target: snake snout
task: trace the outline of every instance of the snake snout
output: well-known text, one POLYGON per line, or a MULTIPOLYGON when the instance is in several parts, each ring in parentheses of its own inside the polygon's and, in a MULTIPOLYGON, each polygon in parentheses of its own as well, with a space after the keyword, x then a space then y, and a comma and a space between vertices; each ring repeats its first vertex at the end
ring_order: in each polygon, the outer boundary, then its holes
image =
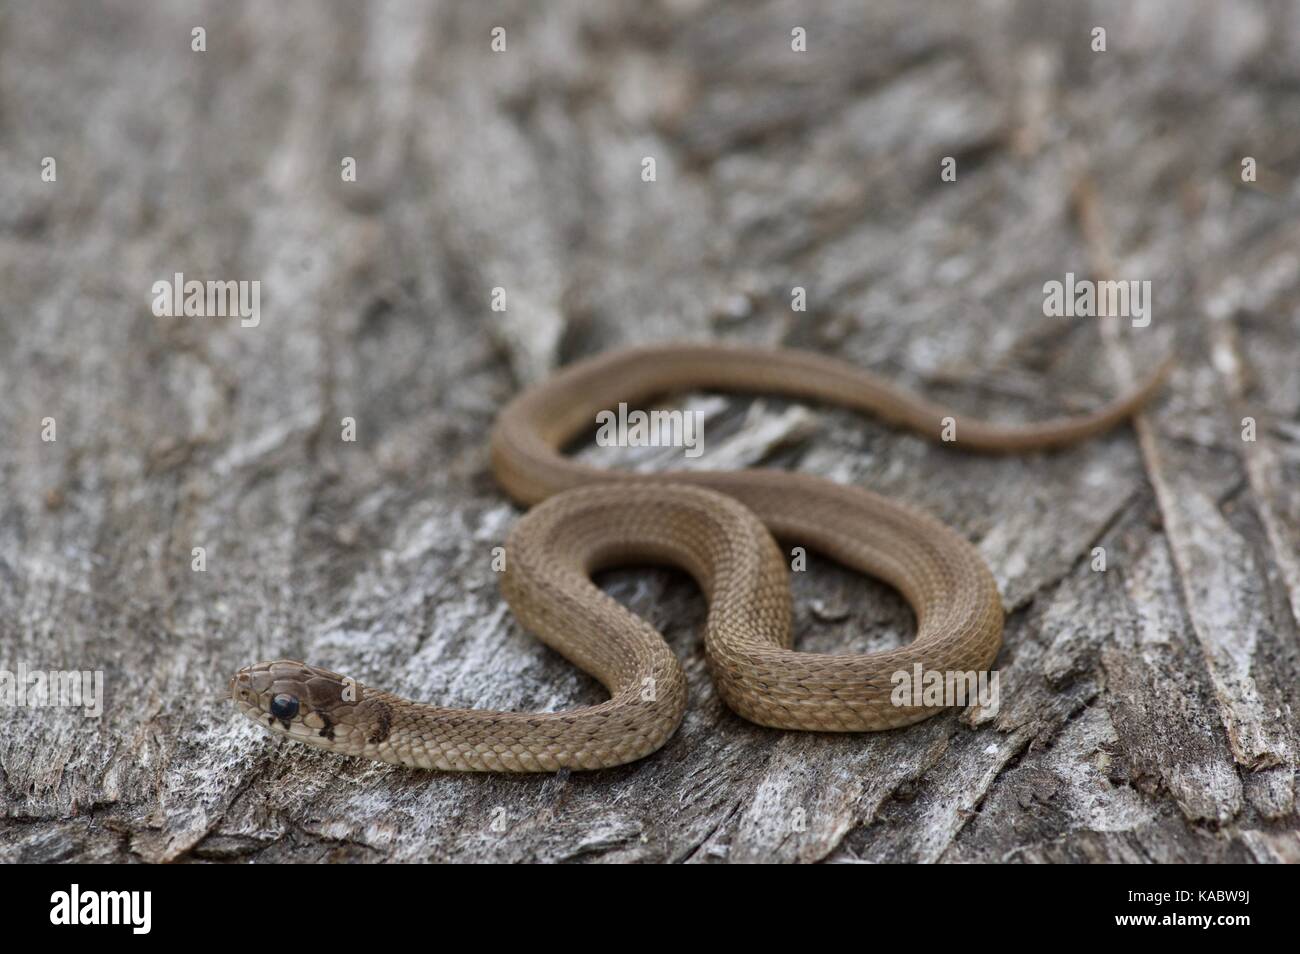
POLYGON ((230 679, 228 685, 228 698, 237 705, 241 703, 248 705, 256 705, 256 694, 253 687, 252 672, 253 667, 244 667, 237 671, 230 679))

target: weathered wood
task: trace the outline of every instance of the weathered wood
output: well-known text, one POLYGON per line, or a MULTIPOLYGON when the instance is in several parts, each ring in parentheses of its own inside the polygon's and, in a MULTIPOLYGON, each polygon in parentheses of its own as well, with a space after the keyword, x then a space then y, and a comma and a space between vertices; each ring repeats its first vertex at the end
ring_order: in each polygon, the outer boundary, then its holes
MULTIPOLYGON (((0 16, 0 382, 0 668, 103 670, 105 713, 11 708, 0 719, 0 860, 1299 861, 1300 657, 1300 233, 1295 225, 1300 143, 1281 117, 1300 109, 1298 21, 1285 5, 1247 4, 577 3, 518 4, 60 3, 10 5, 0 16), (484 440, 500 403, 562 362, 620 344, 683 337, 787 343, 832 352, 981 416, 1028 419, 1093 406, 1171 348, 1180 362, 1166 393, 1136 426, 1057 454, 1004 458, 970 456, 841 411, 755 398, 688 396, 707 417, 705 467, 783 466, 869 487, 922 506, 975 540, 997 577, 1008 612, 999 712, 969 709, 888 734, 834 737, 768 731, 729 714, 709 682, 698 634, 704 601, 683 576, 658 569, 607 574, 608 591, 660 628, 686 666, 693 698, 682 728, 656 756, 614 771, 523 778, 420 773, 341 759, 279 741, 237 717, 222 697, 231 672, 261 658, 301 657, 413 697, 459 706, 549 710, 599 701, 601 689, 523 632, 501 603, 490 558, 518 514, 491 481, 484 440), (1042 285, 1069 272, 1153 281, 1152 325, 1044 317, 1042 285), (150 288, 173 275, 262 282, 261 322, 154 317, 150 288), (1258 160, 1258 182, 1241 182, 1242 157, 1258 160), (1107 52, 1089 49, 1093 26, 1107 28, 1107 52), (957 181, 939 181, 942 157, 957 159, 957 181), (490 51, 492 27, 506 27, 507 51, 490 51), (356 157, 358 181, 341 181, 342 157, 356 157), (792 28, 807 29, 807 53, 791 51, 792 28), (40 180, 44 156, 57 159, 57 182, 40 180), (207 28, 207 51, 190 50, 195 26, 207 28), (808 311, 791 311, 794 286, 806 289, 808 311)), ((898 594, 816 558, 792 579, 801 649, 869 652, 906 641, 913 619, 898 594)), ((678 456, 586 447, 589 460, 647 467, 679 466, 678 456)))

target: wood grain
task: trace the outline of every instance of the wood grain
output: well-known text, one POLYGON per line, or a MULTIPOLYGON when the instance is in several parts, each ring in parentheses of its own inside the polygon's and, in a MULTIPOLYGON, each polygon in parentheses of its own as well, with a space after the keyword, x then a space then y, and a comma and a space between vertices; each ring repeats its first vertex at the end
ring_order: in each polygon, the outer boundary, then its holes
MULTIPOLYGON (((1280 118, 1300 112, 1300 23, 1277 4, 726 2, 277 4, 59 1, 6 7, 0 28, 0 667, 103 669, 104 716, 18 708, 0 713, 0 860, 525 861, 1300 861, 1296 785, 1300 696, 1300 267, 1295 248, 1300 135, 1280 118), (684 337, 787 344, 833 353, 982 416, 1030 419, 1093 406, 1172 347, 1181 361, 1165 396, 1139 424, 1065 453, 993 460, 935 446, 842 411, 701 395, 711 463, 780 465, 868 487, 922 506, 975 541, 997 577, 1008 613, 998 715, 961 711, 879 737, 791 735, 750 725, 726 712, 703 669, 701 597, 683 577, 658 570, 609 574, 608 590, 662 629, 687 670, 692 701, 682 728, 654 758, 603 773, 520 778, 431 775, 305 752, 242 723, 222 696, 232 671, 257 658, 303 657, 409 696, 454 705, 548 710, 599 700, 599 688, 523 632, 503 608, 490 558, 517 516, 487 473, 486 433, 501 403, 560 363, 622 344, 684 337), (1154 285, 1151 327, 1043 317, 1043 282, 1107 270, 1154 285), (153 316, 150 286, 180 270, 190 278, 262 281, 262 323, 153 316), (1108 28, 1108 52, 1088 49, 1092 26, 1108 28), (58 182, 40 181, 42 157, 57 158, 58 182), (357 158, 358 182, 340 181, 342 157, 357 158), (943 156, 957 158, 957 182, 939 181, 943 156), (807 28, 808 53, 790 51, 793 27, 807 28), (488 49, 496 25, 507 27, 507 53, 488 49), (1258 160, 1258 182, 1239 179, 1245 155, 1258 160), (207 28, 207 52, 190 50, 192 27, 207 28), (808 311, 790 310, 792 287, 807 289, 808 311), (357 420, 357 442, 340 440, 342 418, 357 420), (1242 442, 1242 417, 1258 421, 1258 440, 1242 442), (57 442, 40 440, 44 417, 57 419, 57 442), (207 571, 190 570, 194 546, 207 549, 207 571), (641 181, 643 157, 656 158, 657 182, 641 181), (506 312, 488 307, 496 286, 507 290, 506 312)), ((879 650, 907 639, 914 625, 901 597, 815 558, 793 581, 798 646, 817 651, 879 650)), ((631 463, 633 455, 587 447, 588 459, 631 463)))

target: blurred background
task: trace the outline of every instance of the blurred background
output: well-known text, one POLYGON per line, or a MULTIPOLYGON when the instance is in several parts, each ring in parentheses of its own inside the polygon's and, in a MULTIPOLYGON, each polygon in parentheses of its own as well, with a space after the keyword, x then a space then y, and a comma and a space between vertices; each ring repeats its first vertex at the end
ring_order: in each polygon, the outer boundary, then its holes
MULTIPOLYGON (((8 2, 0 21, 0 665, 105 670, 105 716, 35 710, 0 719, 0 856, 8 860, 1295 860, 1300 512, 1300 219, 1300 9, 1290 2, 718 2, 536 3, 76 2, 8 2), (289 749, 237 720, 221 695, 235 668, 264 658, 301 657, 406 695, 452 705, 548 710, 600 700, 600 688, 522 632, 499 601, 489 556, 516 516, 487 471, 486 435, 502 402, 564 362, 622 344, 678 338, 780 343, 834 353, 977 415, 1024 420, 1094 406, 1168 352, 1179 358, 1168 392, 1139 426, 1054 456, 971 458, 841 412, 745 398, 711 402, 705 466, 788 465, 913 501, 975 540, 995 571, 1009 612, 1000 714, 956 713, 886 736, 829 738, 768 732, 730 715, 711 691, 697 634, 704 603, 685 579, 665 572, 611 574, 605 585, 664 631, 691 673, 692 712, 662 753, 623 770, 548 779, 428 776, 289 749), (1068 273, 1152 281, 1152 324, 1045 317, 1043 285, 1068 273), (154 316, 152 286, 180 272, 189 280, 260 281, 260 322, 154 316), (1107 548, 1111 572, 1089 570, 1093 547, 1107 548)), ((800 648, 868 652, 910 638, 911 613, 892 591, 821 563, 795 580, 800 648)))

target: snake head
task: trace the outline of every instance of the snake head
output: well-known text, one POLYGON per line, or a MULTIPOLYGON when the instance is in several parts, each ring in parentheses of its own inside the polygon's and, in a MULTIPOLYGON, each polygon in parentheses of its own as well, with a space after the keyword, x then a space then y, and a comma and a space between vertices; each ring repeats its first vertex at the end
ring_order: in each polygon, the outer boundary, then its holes
POLYGON ((351 678, 297 661, 279 660, 241 668, 230 681, 231 700, 244 715, 271 730, 310 744, 347 754, 358 754, 373 739, 377 700, 367 700, 362 686, 351 678))

